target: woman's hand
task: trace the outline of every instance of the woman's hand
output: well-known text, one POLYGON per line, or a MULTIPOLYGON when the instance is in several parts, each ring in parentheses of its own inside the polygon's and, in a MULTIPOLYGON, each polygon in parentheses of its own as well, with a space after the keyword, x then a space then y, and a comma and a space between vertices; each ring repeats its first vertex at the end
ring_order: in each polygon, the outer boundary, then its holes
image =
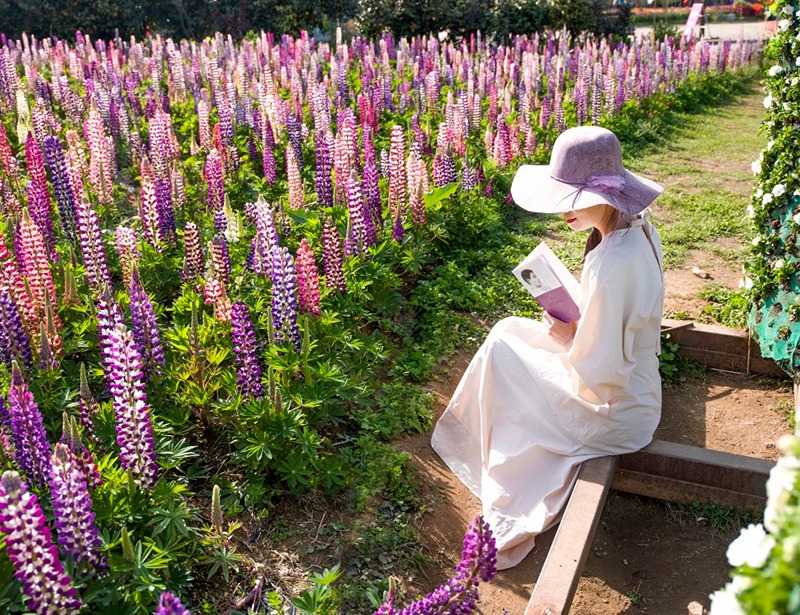
POLYGON ((552 339, 561 345, 566 346, 574 337, 577 326, 577 320, 570 323, 564 322, 556 318, 545 312, 543 316, 542 321, 548 329, 548 333, 552 339))

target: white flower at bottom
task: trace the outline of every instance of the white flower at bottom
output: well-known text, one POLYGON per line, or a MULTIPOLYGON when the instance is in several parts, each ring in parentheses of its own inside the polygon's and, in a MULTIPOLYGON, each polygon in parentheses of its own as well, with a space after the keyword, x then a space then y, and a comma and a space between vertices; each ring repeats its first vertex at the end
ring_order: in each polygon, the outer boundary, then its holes
POLYGON ((738 287, 750 291, 753 287, 753 280, 749 277, 744 277, 740 279, 738 287))
POLYGON ((757 235, 752 239, 751 243, 753 246, 757 246, 759 245, 761 241, 761 237, 758 235, 757 235))
POLYGON ((800 212, 797 213, 792 216, 792 219, 796 225, 797 224, 800 225, 800 212))
POLYGON ((792 23, 790 19, 783 19, 778 22, 778 29, 781 31, 787 30, 791 25, 791 23, 792 23))
POLYGON ((746 615, 739 603, 735 592, 732 583, 728 583, 723 589, 718 590, 710 595, 711 602, 710 606, 709 615, 746 615))
POLYGON ((779 458, 772 470, 766 483, 767 503, 764 516, 766 527, 771 531, 778 531, 776 520, 780 512, 788 501, 800 474, 800 460, 793 456, 784 456, 779 458))
POLYGON ((783 68, 782 66, 778 64, 779 65, 774 65, 769 69, 768 74, 771 76, 775 76, 783 72, 783 68))
POLYGON ((768 96, 764 98, 763 105, 766 109, 772 108, 771 107, 773 103, 773 99, 771 95, 768 95, 768 96))
POLYGON ((762 202, 765 206, 766 205, 772 202, 773 198, 773 194, 771 193, 765 193, 762 197, 762 202))
POLYGON ((761 164, 760 160, 757 160, 752 162, 751 167, 753 173, 757 175, 761 173, 761 164))
POLYGON ((781 196, 786 192, 786 188, 784 184, 780 184, 775 185, 772 190, 772 194, 776 197, 780 197, 781 196))
POLYGON ((746 565, 756 569, 762 567, 766 561, 775 544, 774 538, 766 533, 764 526, 760 524, 751 524, 741 530, 740 534, 728 547, 726 554, 730 565, 736 567, 746 565))

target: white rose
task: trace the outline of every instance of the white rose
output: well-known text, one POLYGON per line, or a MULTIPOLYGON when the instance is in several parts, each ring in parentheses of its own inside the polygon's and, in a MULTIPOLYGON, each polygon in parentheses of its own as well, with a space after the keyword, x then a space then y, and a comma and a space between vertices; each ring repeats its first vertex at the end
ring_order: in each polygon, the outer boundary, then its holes
POLYGON ((763 194, 763 190, 760 188, 759 188, 755 191, 754 196, 756 198, 761 198, 763 194))
POLYGON ((751 167, 752 172, 756 175, 760 174, 761 172, 761 164, 760 160, 757 160, 752 162, 751 167))
POLYGON ((772 96, 768 95, 764 100, 763 102, 763 106, 767 109, 768 109, 772 106, 773 100, 772 96))
POLYGON ((730 582, 722 589, 717 591, 710 595, 711 601, 709 615, 746 615, 739 603, 734 589, 730 582))
POLYGON ((775 197, 779 197, 786 193, 786 189, 784 184, 778 184, 773 187, 772 193, 775 197))
POLYGON ((782 31, 784 31, 788 29, 791 25, 791 20, 787 19, 783 19, 778 22, 778 29, 782 31))
POLYGON ((760 524, 751 524, 741 530, 740 534, 728 547, 726 554, 730 565, 736 567, 744 565, 754 568, 762 568, 775 544, 774 538, 766 533, 764 527, 760 524))
POLYGON ((783 71, 783 67, 780 65, 775 65, 770 68, 768 72, 769 76, 775 76, 779 74, 783 71))
POLYGON ((762 204, 767 205, 772 202, 773 198, 773 196, 771 193, 767 193, 762 196, 762 204))

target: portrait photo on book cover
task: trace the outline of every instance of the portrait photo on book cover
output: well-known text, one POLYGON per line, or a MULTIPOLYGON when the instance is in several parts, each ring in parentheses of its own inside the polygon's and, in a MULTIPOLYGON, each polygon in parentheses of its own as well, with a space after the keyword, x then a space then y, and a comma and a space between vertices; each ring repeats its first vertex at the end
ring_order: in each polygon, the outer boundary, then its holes
POLYGON ((561 286, 557 278, 543 256, 538 256, 525 263, 519 273, 519 277, 523 283, 533 295, 535 297, 541 294, 549 291, 561 286))

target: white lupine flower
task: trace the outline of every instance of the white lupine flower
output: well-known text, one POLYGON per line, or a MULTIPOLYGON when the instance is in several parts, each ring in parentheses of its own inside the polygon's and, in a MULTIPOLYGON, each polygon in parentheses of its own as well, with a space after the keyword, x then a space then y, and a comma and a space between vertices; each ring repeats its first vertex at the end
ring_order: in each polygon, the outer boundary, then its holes
POLYGON ((775 76, 779 74, 783 71, 783 67, 782 66, 778 64, 771 67, 768 72, 769 76, 775 76))
POLYGON ((730 565, 734 567, 745 565, 754 568, 762 568, 775 544, 775 539, 765 531, 764 526, 760 524, 751 524, 741 530, 740 534, 728 547, 726 554, 730 565))
POLYGON ((771 203, 773 199, 773 197, 772 193, 765 193, 762 197, 762 204, 767 205, 771 203))
POLYGON ((800 212, 797 212, 792 218, 792 219, 794 222, 796 224, 800 225, 800 212))
POLYGON ((773 268, 776 269, 782 269, 785 263, 783 259, 777 259, 773 264, 773 268))
POLYGON ((763 106, 767 109, 771 108, 771 107, 773 103, 773 99, 771 95, 769 95, 764 99, 763 104, 763 106))
POLYGON ((786 189, 784 184, 778 184, 773 187, 772 193, 775 197, 779 197, 786 193, 786 189))
POLYGON ((709 615, 746 615, 739 604, 732 582, 727 584, 724 588, 716 591, 710 595, 711 601, 709 615))
POLYGON ((789 19, 783 19, 778 22, 778 28, 779 30, 784 31, 788 29, 791 25, 792 21, 789 19))
POLYGON ((746 211, 749 218, 752 219, 755 217, 755 210, 752 204, 748 204, 746 211))
POLYGON ((757 160, 752 162, 751 166, 752 172, 756 175, 760 174, 761 172, 761 164, 760 160, 757 160))

